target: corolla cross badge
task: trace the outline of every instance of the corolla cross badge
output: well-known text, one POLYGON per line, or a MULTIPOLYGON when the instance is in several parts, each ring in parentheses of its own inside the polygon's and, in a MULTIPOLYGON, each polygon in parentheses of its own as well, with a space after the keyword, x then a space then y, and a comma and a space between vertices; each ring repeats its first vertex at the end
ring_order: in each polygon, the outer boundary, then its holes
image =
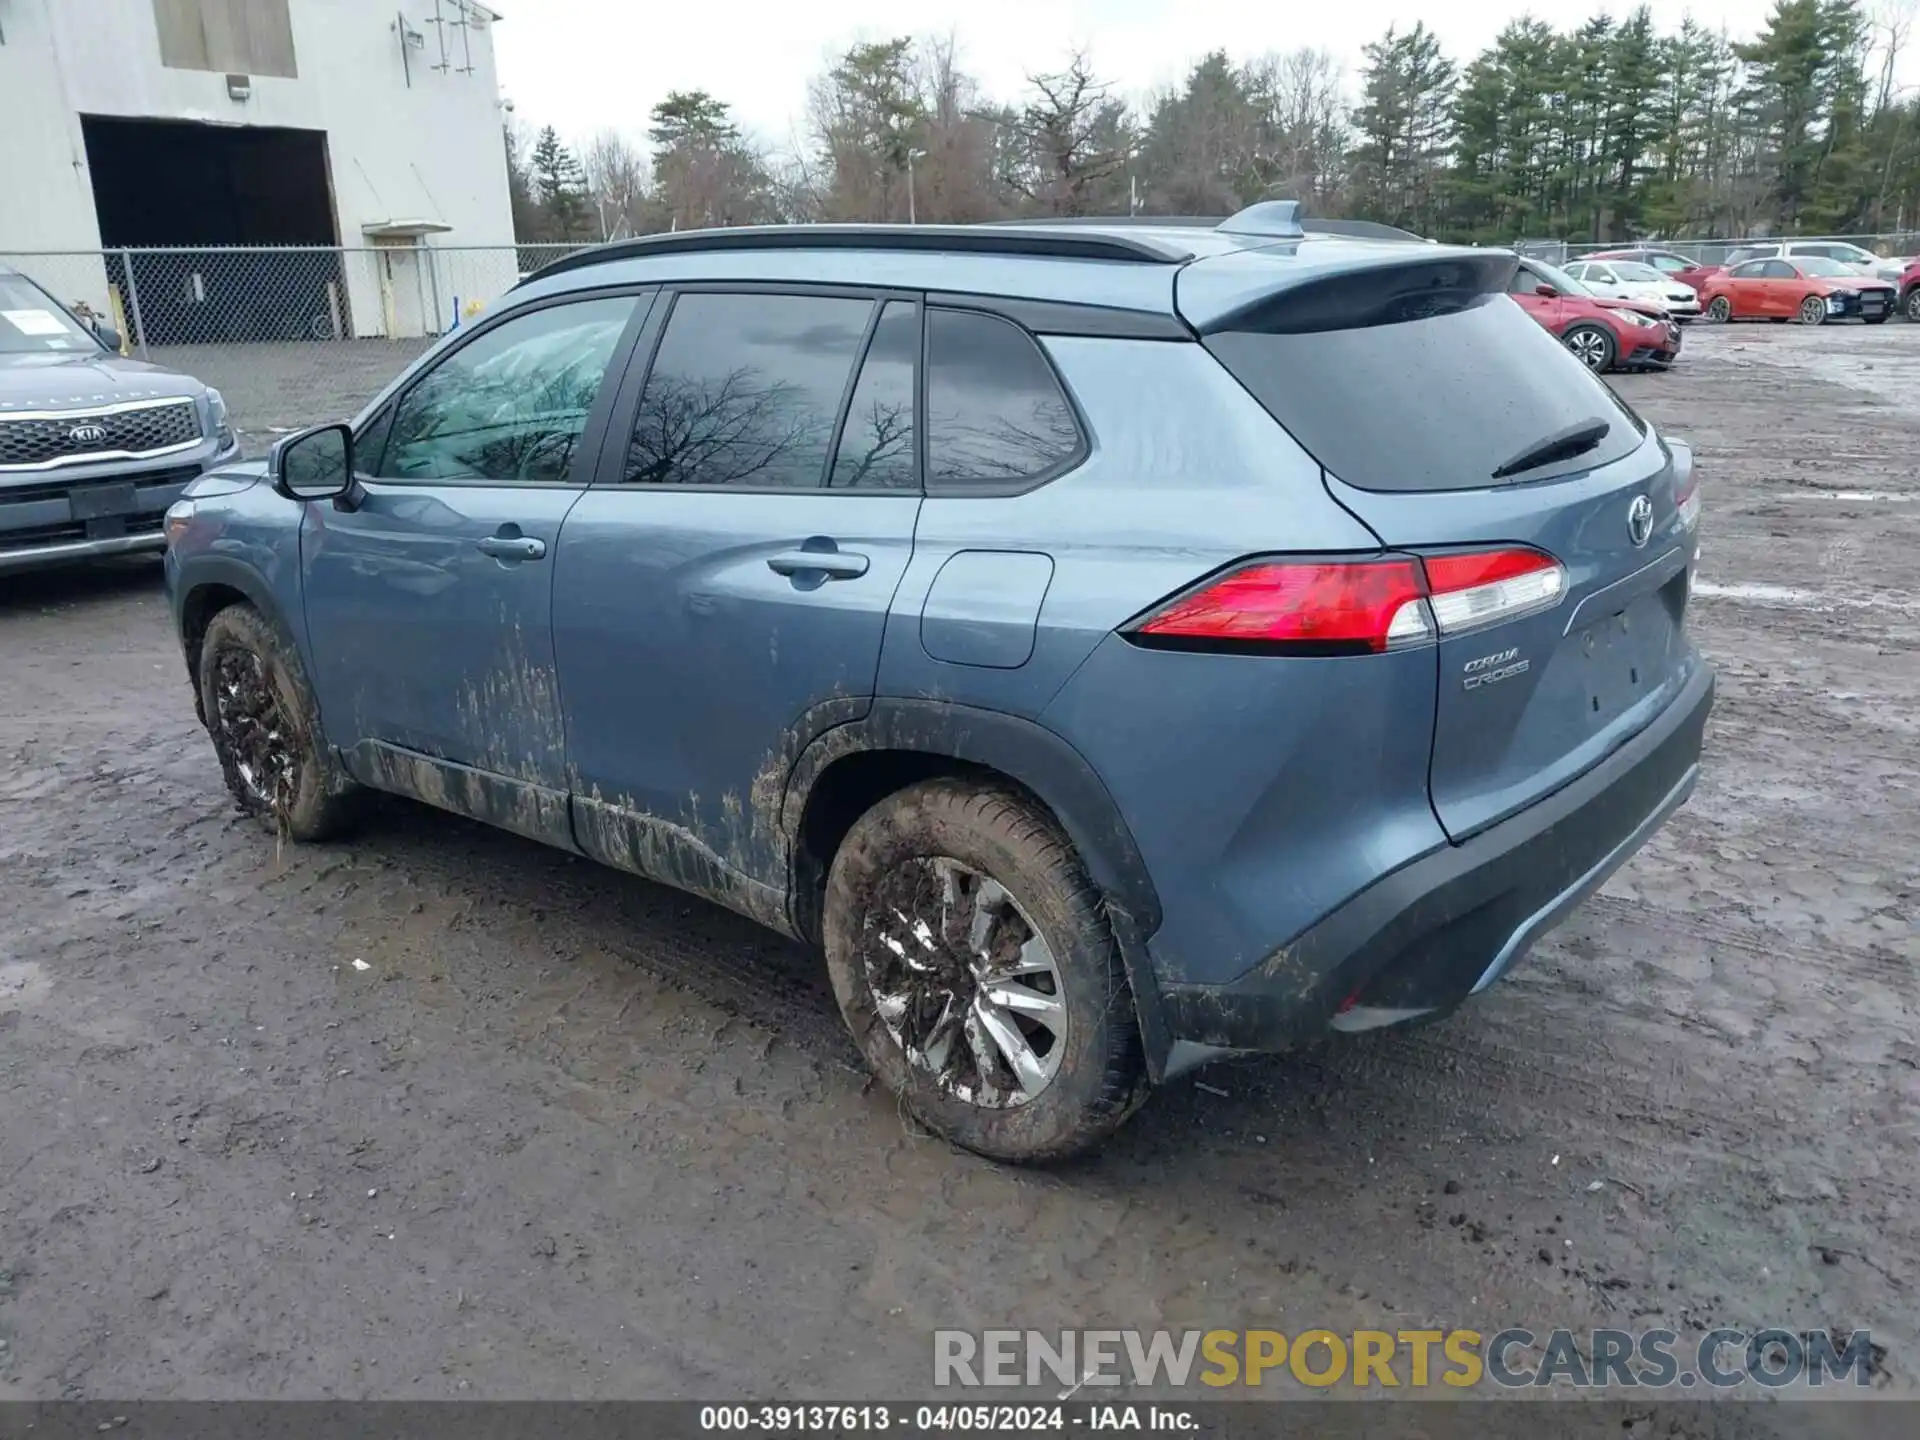
POLYGON ((83 424, 69 428, 68 439, 77 444, 88 444, 99 443, 107 438, 106 427, 96 424, 83 424))
POLYGON ((1631 543, 1636 548, 1646 546, 1653 530, 1653 509, 1650 499, 1644 494, 1636 497, 1630 504, 1627 515, 1627 526, 1631 543))

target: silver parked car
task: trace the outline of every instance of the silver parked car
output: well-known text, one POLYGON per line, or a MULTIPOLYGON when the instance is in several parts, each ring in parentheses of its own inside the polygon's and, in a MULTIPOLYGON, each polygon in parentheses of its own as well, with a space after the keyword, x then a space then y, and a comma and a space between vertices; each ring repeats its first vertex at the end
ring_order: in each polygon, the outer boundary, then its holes
POLYGON ((119 354, 120 336, 100 322, 85 323, 26 276, 0 266, 0 574, 74 560, 164 549, 163 515, 189 482, 214 465, 236 458, 239 449, 221 394, 196 380, 119 354))

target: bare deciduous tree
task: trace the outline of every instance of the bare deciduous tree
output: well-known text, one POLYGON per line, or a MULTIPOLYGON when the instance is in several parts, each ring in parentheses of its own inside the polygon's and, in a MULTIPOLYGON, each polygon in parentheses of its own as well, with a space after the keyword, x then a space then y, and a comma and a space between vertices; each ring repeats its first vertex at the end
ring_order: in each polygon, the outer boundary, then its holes
POLYGON ((582 153, 582 162, 604 239, 616 239, 642 232, 646 222, 645 207, 649 196, 651 177, 647 157, 623 132, 604 128, 589 141, 582 153))

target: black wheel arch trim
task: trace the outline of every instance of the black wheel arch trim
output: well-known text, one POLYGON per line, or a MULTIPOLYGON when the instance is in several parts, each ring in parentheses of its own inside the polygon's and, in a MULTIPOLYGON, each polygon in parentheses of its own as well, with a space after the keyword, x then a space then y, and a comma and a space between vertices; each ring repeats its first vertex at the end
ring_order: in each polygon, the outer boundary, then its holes
POLYGON ((237 592, 293 644, 304 665, 306 659, 295 632, 272 599, 271 587, 253 566, 229 555, 203 554, 182 562, 178 581, 174 586, 173 617, 198 712, 200 705, 197 656, 188 631, 187 618, 192 601, 197 592, 215 586, 237 592))

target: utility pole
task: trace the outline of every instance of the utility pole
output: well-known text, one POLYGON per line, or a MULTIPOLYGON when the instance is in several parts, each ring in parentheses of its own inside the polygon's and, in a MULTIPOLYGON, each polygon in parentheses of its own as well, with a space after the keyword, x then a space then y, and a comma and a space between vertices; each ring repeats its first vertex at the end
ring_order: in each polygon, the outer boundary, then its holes
POLYGON ((1127 167, 1129 190, 1129 217, 1137 214, 1139 207, 1137 177, 1134 167, 1140 153, 1138 145, 1129 147, 1127 154, 1127 167))
POLYGON ((916 158, 925 158, 926 152, 922 150, 909 149, 906 153, 906 166, 908 183, 909 225, 917 225, 917 208, 915 190, 915 179, 914 162, 916 158))

